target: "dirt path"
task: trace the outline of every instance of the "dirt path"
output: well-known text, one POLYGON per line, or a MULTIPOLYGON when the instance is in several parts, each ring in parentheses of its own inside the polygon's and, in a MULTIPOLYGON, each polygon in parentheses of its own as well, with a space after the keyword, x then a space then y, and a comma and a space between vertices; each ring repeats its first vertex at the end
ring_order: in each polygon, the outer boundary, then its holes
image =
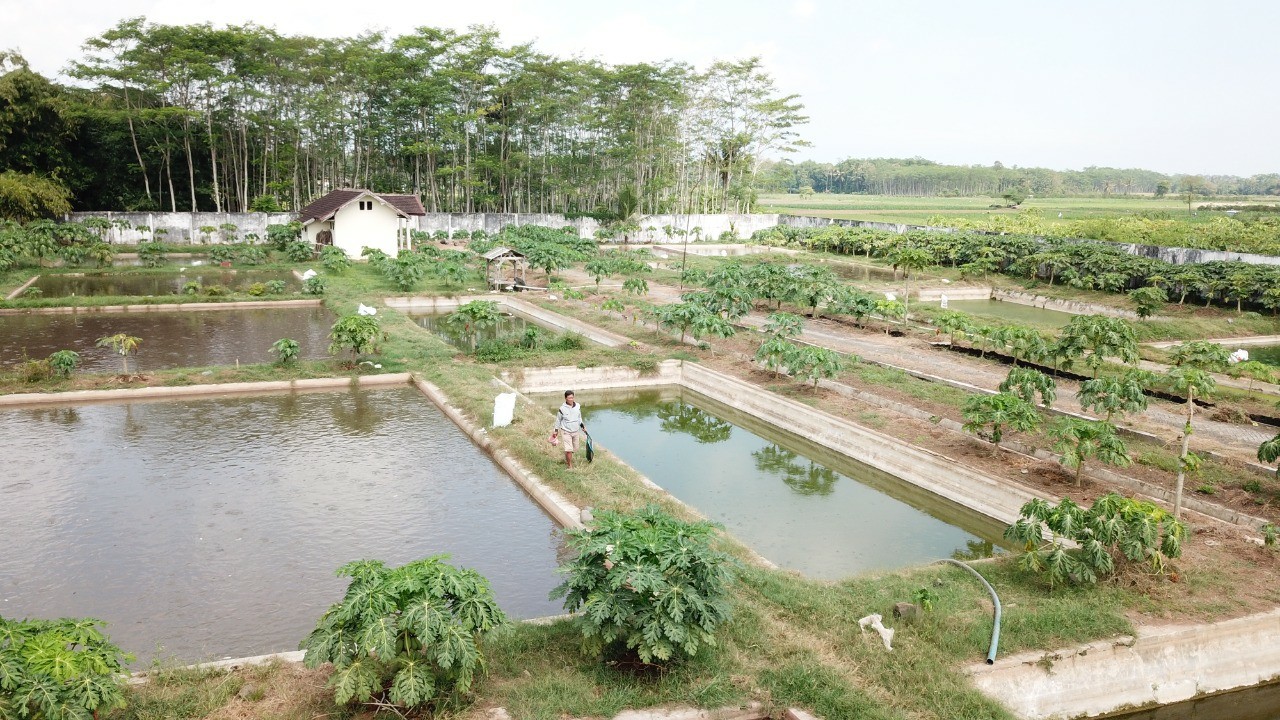
MULTIPOLYGON (((848 354, 855 354, 867 361, 940 377, 994 391, 1005 378, 1009 368, 1001 364, 948 351, 913 336, 897 337, 878 332, 864 330, 831 320, 819 318, 806 323, 801 339, 810 343, 848 354)), ((1238 461, 1256 463, 1257 446, 1276 435, 1273 427, 1242 425, 1212 421, 1201 408, 1197 413, 1192 441, 1192 449, 1211 450, 1238 461)), ((1180 442, 1185 416, 1184 407, 1153 398, 1146 413, 1127 417, 1121 425, 1162 438, 1167 445, 1174 446, 1180 442)), ((1055 407, 1071 412, 1096 417, 1081 408, 1077 398, 1080 383, 1060 378, 1055 407)), ((680 301, 680 292, 676 287, 650 282, 648 300, 662 304, 680 301)), ((561 276, 576 284, 594 286, 594 281, 581 270, 559 271, 561 276)), ((758 328, 765 323, 765 314, 757 312, 744 317, 742 324, 758 328)))

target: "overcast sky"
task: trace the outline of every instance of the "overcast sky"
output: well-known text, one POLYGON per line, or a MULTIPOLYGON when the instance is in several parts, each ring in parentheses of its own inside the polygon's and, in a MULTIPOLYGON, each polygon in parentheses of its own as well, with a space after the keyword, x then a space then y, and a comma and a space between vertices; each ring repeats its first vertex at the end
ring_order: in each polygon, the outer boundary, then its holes
POLYGON ((159 23, 261 24, 289 34, 344 36, 371 29, 399 33, 424 25, 463 29, 472 24, 493 24, 507 43, 532 41, 544 52, 597 58, 614 63, 678 59, 704 67, 711 61, 760 55, 782 93, 799 93, 812 121, 801 132, 813 145, 792 157, 832 162, 849 157, 925 157, 943 163, 1081 168, 1091 165, 1146 168, 1164 172, 1249 175, 1280 171, 1280 55, 1280 2, 1222 0, 1210 3, 1175 0, 1063 0, 1052 2, 956 0, 751 0, 607 2, 603 0, 483 1, 393 0, 359 3, 286 0, 113 0, 0 0, 0 49, 18 49, 42 74, 57 75, 78 52, 81 43, 127 17, 142 16, 159 23))

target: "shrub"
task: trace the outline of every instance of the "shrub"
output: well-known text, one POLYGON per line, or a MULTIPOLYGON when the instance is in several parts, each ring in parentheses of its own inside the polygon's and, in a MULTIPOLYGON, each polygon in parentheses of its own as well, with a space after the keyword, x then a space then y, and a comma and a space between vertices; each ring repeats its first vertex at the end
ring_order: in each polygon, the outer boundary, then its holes
POLYGON ((732 579, 729 556, 710 547, 716 525, 706 522, 687 523, 672 517, 652 504, 631 514, 604 510, 596 514, 596 527, 566 531, 568 545, 578 555, 559 569, 568 578, 552 592, 552 597, 565 597, 565 610, 578 613, 573 620, 582 632, 586 649, 597 653, 607 649, 632 651, 645 663, 663 662, 696 655, 703 646, 715 646, 715 630, 729 618, 728 586, 732 579))
POLYGON ((215 245, 209 249, 208 255, 210 262, 221 263, 229 263, 234 261, 237 257, 237 249, 229 245, 215 245))
POLYGON ((257 297, 265 295, 267 291, 266 283, 258 282, 250 285, 245 289, 246 294, 257 297))
POLYGON ((139 244, 138 249, 138 257, 145 267, 157 267, 163 264, 166 260, 165 247, 160 241, 147 241, 139 244))
POLYGON ((300 347, 298 341, 288 338, 281 338, 271 345, 269 351, 277 356, 276 361, 277 365, 286 365, 291 364, 297 361, 300 355, 300 347))
POLYGON ((267 240, 277 251, 285 251, 289 244, 299 239, 301 235, 302 224, 296 221, 292 221, 285 224, 272 224, 267 226, 267 240))
POLYGON ((16 621, 0 619, 0 691, 0 718, 27 718, 33 720, 95 717, 126 705, 119 679, 133 658, 111 643, 98 628, 100 621, 92 619, 27 620, 16 621))
POLYGON ((209 297, 223 297, 232 294, 232 290, 224 285, 218 284, 203 287, 203 294, 209 297))
POLYGON ((261 248, 244 245, 238 247, 239 261, 247 265, 259 265, 267 261, 266 252, 261 248))
POLYGON ((345 252, 339 248, 332 246, 325 246, 321 251, 320 257, 322 265, 329 271, 335 273, 341 273, 350 267, 351 263, 345 252))
POLYGON ((39 298, 43 296, 43 290, 37 286, 32 286, 25 289, 22 294, 22 298, 39 298))
POLYGON ((346 315, 332 326, 330 336, 332 342, 329 348, 330 354, 336 354, 344 349, 350 349, 356 356, 378 351, 380 343, 385 337, 377 317, 368 315, 346 315))
POLYGON ((69 378, 72 373, 80 364, 80 355, 74 351, 64 349, 53 353, 46 359, 49 365, 55 375, 62 378, 69 378))
POLYGON ((46 359, 29 359, 22 362, 18 368, 19 374, 24 382, 33 383, 44 382, 53 378, 53 370, 50 362, 46 359))
POLYGON ((311 295, 323 295, 326 289, 327 282, 321 276, 314 276, 305 280, 303 284, 303 293, 311 295))
POLYGON ((571 332, 562 334, 544 344, 545 349, 553 351, 558 351, 581 350, 585 345, 585 338, 580 334, 571 332))
POLYGON ((1023 544, 1026 551, 1019 563, 1024 570, 1047 574, 1051 586, 1060 583, 1093 584, 1098 578, 1113 575, 1119 562, 1148 564, 1154 573, 1163 573, 1168 559, 1179 557, 1187 532, 1185 526, 1171 514, 1152 503, 1126 498, 1113 492, 1098 498, 1088 510, 1065 498, 1056 507, 1038 498, 1023 505, 1019 519, 1005 530, 1004 537, 1009 541, 1023 544), (1078 549, 1069 549, 1061 540, 1077 543, 1078 549), (1051 532, 1051 540, 1043 541, 1045 528, 1051 532))
POLYGON ((287 243, 284 248, 284 252, 287 258, 293 262, 305 262, 313 258, 313 246, 309 243, 298 240, 294 240, 287 243))
POLYGON ((352 578, 342 601, 330 607, 300 646, 306 650, 305 665, 314 668, 329 662, 335 667, 328 681, 339 704, 358 702, 412 709, 441 703, 469 690, 477 670, 483 668, 482 635, 507 621, 496 603, 487 580, 473 570, 455 568, 441 561, 447 556, 434 556, 393 569, 376 560, 356 561, 340 567, 336 574, 352 578))
POLYGON ((288 288, 286 281, 276 279, 278 280, 270 280, 265 283, 265 287, 268 294, 275 295, 285 294, 288 288))
POLYGON ((182 293, 188 295, 195 295, 199 293, 201 289, 201 284, 197 281, 187 281, 182 288, 182 293))
POLYGON ((495 339, 482 342, 474 350, 474 357, 481 362, 503 362, 526 356, 529 352, 505 339, 495 339))

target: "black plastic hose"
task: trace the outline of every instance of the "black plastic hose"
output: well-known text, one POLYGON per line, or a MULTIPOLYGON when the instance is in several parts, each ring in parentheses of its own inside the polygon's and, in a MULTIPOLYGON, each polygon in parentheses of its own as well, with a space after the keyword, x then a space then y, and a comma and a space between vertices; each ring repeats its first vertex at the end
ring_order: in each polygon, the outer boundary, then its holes
POLYGON ((937 562, 942 563, 949 563, 965 569, 979 579, 989 592, 993 602, 993 629, 989 649, 986 660, 988 665, 993 665, 998 649, 1002 612, 1001 602, 996 592, 989 582, 974 568, 962 562, 952 559, 944 559, 937 562))

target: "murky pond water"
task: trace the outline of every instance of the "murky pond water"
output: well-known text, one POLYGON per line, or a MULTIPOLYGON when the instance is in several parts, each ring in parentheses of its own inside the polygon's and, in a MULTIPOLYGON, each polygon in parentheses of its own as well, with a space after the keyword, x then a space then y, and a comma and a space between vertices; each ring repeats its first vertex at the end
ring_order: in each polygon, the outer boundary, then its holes
POLYGON ((1238 690, 1199 699, 1168 705, 1153 709, 1102 716, 1108 720, 1275 720, 1280 717, 1280 684, 1271 684, 1238 690))
MULTIPOLYGON (((860 281, 903 282, 892 269, 882 268, 867 264, 842 261, 827 264, 841 277, 849 280, 860 281)), ((918 276, 913 274, 912 279, 913 288, 919 284, 918 276)))
POLYGON ((948 309, 968 313, 973 315, 999 318, 1015 323, 1030 325, 1045 329, 1059 328, 1069 323, 1076 316, 1069 313, 992 299, 984 300, 950 300, 948 309))
POLYGON ((1244 348, 1249 352, 1249 359, 1264 363, 1280 369, 1280 345, 1271 345, 1269 346, 1248 346, 1244 348))
MULTIPOLYGON (((451 314, 447 312, 431 312, 403 311, 416 323, 457 348, 471 350, 471 341, 461 329, 448 324, 444 320, 451 314)), ((496 325, 478 330, 475 340, 477 344, 498 338, 523 335, 526 328, 534 324, 524 318, 502 311, 496 325)))
POLYGON ((145 273, 118 273, 50 274, 41 275, 34 286, 39 288, 43 297, 97 296, 158 296, 181 294, 187 282, 197 282, 203 287, 218 285, 234 290, 242 290, 255 283, 264 283, 274 280, 284 281, 291 291, 299 289, 301 284, 293 273, 287 270, 240 270, 213 268, 190 268, 183 272, 145 273))
MULTIPOLYGON (((670 388, 637 392, 583 391, 577 395, 585 410, 585 422, 596 443, 607 448, 675 496, 710 517, 769 560, 814 578, 839 578, 866 571, 922 564, 941 558, 971 558, 991 555, 999 542, 1003 527, 920 489, 690 391, 670 388)), ((549 408, 559 407, 560 397, 540 394, 537 401, 549 408)))
MULTIPOLYGON (((479 344, 489 340, 512 337, 520 338, 531 327, 542 330, 544 339, 566 332, 561 329, 544 323, 532 318, 505 310, 500 310, 499 321, 495 326, 480 329, 476 334, 475 343, 479 344)), ((430 331, 454 347, 465 350, 471 350, 471 341, 462 330, 447 323, 446 318, 452 313, 442 312, 404 311, 413 322, 430 331)))
POLYGON ((186 661, 294 650, 329 605, 340 599, 347 582, 334 576, 335 568, 355 559, 376 558, 396 565, 438 553, 451 553, 451 563, 476 569, 489 579, 504 610, 518 618, 560 613, 546 595, 558 582, 555 525, 497 466, 415 389, 403 388, 191 400, 114 403, 0 411, 0 442, 8 469, 0 481, 0 524, 5 542, 0 557, 0 613, 7 617, 91 616, 108 620, 111 638, 145 662, 156 655, 186 661))
POLYGON ((0 366, 14 364, 26 357, 43 358, 58 350, 70 349, 80 353, 83 371, 108 372, 121 370, 121 359, 109 348, 95 346, 99 338, 122 333, 141 338, 136 354, 129 357, 130 370, 146 371, 169 368, 268 362, 274 359, 268 349, 277 339, 292 338, 298 342, 303 359, 327 357, 328 333, 335 318, 321 307, 282 307, 277 308, 125 313, 89 312, 62 314, 0 315, 0 366))

